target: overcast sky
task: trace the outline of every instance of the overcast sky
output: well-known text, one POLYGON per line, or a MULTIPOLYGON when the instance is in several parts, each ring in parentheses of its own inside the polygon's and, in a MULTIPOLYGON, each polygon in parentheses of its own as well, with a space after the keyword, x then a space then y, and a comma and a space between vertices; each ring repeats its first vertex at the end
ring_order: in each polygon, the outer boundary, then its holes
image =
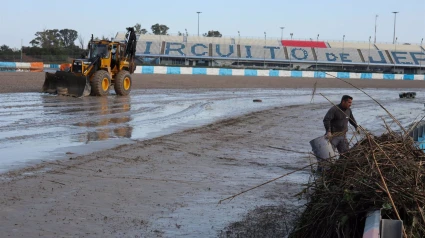
POLYGON ((425 36, 425 0, 295 0, 291 1, 283 0, 240 1, 220 0, 203 1, 197 0, 181 0, 177 1, 167 0, 148 1, 144 0, 133 1, 127 0, 114 1, 108 0, 99 1, 89 0, 58 1, 54 0, 15 0, 1 2, 2 11, 0 15, 0 45, 6 44, 12 47, 20 47, 22 38, 23 46, 28 46, 35 33, 44 29, 73 29, 83 36, 87 42, 91 35, 113 37, 119 31, 124 32, 126 27, 139 23, 150 32, 151 25, 158 23, 167 25, 171 34, 188 30, 189 35, 197 35, 198 17, 197 11, 200 11, 200 35, 210 30, 218 30, 225 36, 237 36, 239 30, 242 37, 251 37, 264 38, 264 32, 268 33, 266 38, 281 38, 281 27, 284 27, 283 38, 290 38, 290 33, 294 34, 294 39, 315 39, 319 33, 319 40, 341 40, 345 33, 345 41, 368 41, 370 35, 374 39, 375 15, 379 15, 377 22, 377 42, 393 42, 394 16, 393 11, 397 11, 396 35, 399 42, 420 43, 425 36))

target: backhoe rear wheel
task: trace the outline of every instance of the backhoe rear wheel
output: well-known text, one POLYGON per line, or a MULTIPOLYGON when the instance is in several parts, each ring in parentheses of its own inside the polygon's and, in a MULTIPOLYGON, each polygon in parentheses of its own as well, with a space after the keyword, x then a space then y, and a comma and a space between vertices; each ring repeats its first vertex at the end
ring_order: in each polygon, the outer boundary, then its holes
POLYGON ((108 72, 103 70, 100 70, 96 72, 95 73, 92 80, 91 81, 91 86, 92 90, 91 94, 95 96, 105 96, 109 95, 109 91, 111 83, 111 79, 110 76, 108 72))
POLYGON ((114 89, 117 95, 125 96, 129 94, 131 90, 132 80, 131 75, 128 71, 124 70, 122 70, 117 74, 115 78, 114 89))

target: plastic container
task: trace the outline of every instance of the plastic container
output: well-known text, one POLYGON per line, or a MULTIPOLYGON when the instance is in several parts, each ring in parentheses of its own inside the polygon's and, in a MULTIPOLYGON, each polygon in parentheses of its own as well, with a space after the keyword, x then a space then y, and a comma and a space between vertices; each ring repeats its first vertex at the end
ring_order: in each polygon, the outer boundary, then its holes
POLYGON ((324 137, 326 136, 322 136, 320 137, 319 137, 310 141, 310 144, 312 148, 312 150, 318 161, 325 159, 332 158, 334 158, 336 155, 335 151, 332 145, 329 141, 329 140, 324 137))

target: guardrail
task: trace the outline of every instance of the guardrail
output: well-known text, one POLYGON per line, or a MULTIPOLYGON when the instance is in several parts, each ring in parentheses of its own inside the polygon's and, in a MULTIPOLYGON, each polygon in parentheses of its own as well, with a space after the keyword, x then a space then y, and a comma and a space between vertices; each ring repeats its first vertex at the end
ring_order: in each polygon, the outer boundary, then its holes
POLYGON ((260 69, 243 69, 221 68, 210 68, 188 67, 164 66, 137 66, 135 73, 148 74, 164 74, 187 75, 204 75, 227 76, 254 76, 277 77, 289 77, 312 78, 332 78, 336 77, 344 79, 372 79, 395 80, 425 80, 425 75, 403 74, 394 74, 372 73, 362 73, 340 72, 305 71, 290 71, 286 70, 260 69))
POLYGON ((420 149, 424 150, 425 152, 425 122, 420 122, 413 128, 409 134, 418 145, 420 149))
POLYGON ((25 62, 0 62, 0 71, 15 72, 42 72, 46 69, 59 69, 61 65, 57 64, 45 64, 42 62, 33 62, 29 63, 25 62))
MULTIPOLYGON (((182 67, 174 66, 137 66, 135 72, 137 74, 163 74, 186 75, 203 75, 226 76, 251 76, 274 77, 285 77, 308 78, 332 78, 336 77, 344 79, 367 79, 390 80, 425 80, 425 75, 405 74, 366 73, 340 72, 307 71, 273 70, 275 69, 245 69, 223 68, 182 67)), ((42 72, 48 70, 59 70, 62 64, 44 64, 41 62, 26 63, 16 62, 0 62, 0 71, 15 72, 42 72)))
POLYGON ((367 213, 365 224, 364 231, 362 238, 402 238, 403 223, 401 220, 397 220, 383 219, 381 215, 381 210, 374 210, 376 211, 371 211, 367 213))

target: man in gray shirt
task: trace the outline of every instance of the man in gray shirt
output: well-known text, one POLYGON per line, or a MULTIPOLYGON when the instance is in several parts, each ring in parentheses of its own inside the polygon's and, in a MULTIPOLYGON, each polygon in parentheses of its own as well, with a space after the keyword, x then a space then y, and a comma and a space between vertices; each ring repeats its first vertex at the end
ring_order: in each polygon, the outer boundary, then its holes
POLYGON ((349 147, 349 143, 346 137, 346 134, 348 130, 348 122, 353 126, 354 126, 357 132, 359 129, 354 117, 350 108, 352 103, 353 97, 346 95, 344 95, 341 100, 340 104, 330 108, 323 120, 324 126, 326 130, 326 136, 330 141, 333 146, 337 148, 337 149, 340 154, 348 151, 349 147))

